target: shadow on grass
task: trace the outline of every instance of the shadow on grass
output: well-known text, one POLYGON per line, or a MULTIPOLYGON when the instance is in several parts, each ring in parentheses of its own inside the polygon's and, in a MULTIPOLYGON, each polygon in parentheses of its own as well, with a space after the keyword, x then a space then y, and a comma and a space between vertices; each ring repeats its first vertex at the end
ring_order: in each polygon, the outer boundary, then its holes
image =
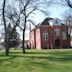
MULTIPOLYGON (((50 54, 47 52, 27 52, 25 54, 50 54)), ((9 52, 12 54, 24 54, 22 52, 9 52)))
POLYGON ((5 61, 9 61, 17 57, 15 56, 10 56, 0 55, 0 63, 5 61))
MULTIPOLYGON (((65 52, 60 52, 54 51, 56 52, 26 52, 25 54, 53 54, 57 55, 64 54, 68 54, 65 52)), ((24 54, 22 52, 9 52, 12 54, 24 54)), ((72 54, 72 52, 69 52, 69 54, 72 54)))
MULTIPOLYGON (((13 60, 14 59, 19 57, 22 58, 35 59, 47 59, 51 61, 67 61, 72 60, 72 57, 59 57, 47 56, 37 56, 39 55, 35 56, 30 56, 32 55, 29 56, 22 54, 23 55, 19 54, 21 55, 17 54, 18 52, 12 54, 11 52, 9 56, 5 56, 4 54, 2 55, 0 55, 0 62, 9 61, 13 60), (2 57, 3 57, 3 58, 2 59, 2 57)), ((20 52, 19 51, 19 53, 20 53, 20 52)))

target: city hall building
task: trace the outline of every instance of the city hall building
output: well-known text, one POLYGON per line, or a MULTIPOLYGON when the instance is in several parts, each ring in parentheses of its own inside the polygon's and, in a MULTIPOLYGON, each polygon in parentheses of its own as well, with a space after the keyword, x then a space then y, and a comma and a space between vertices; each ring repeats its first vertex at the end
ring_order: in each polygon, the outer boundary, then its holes
POLYGON ((55 19, 53 18, 46 18, 43 22, 39 24, 30 32, 29 39, 29 43, 31 48, 38 49, 48 49, 61 48, 65 48, 70 47, 70 35, 68 33, 68 29, 67 25, 63 24, 61 20, 56 18, 55 19))

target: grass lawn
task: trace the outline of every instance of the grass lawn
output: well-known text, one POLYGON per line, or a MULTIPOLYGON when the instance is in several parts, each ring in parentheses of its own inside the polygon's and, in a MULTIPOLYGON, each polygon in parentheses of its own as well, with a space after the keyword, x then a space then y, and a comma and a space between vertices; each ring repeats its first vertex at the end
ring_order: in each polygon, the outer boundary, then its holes
POLYGON ((72 72, 72 50, 70 49, 64 49, 66 50, 62 49, 57 49, 59 50, 55 49, 53 50, 26 50, 26 54, 23 54, 21 50, 12 50, 10 51, 10 55, 9 56, 5 56, 5 53, 2 51, 0 51, 0 72, 72 72))

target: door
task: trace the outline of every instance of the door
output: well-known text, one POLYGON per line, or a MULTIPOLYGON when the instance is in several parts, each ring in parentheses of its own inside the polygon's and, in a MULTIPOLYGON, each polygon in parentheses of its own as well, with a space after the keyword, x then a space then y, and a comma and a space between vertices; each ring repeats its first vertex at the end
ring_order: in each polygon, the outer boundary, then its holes
POLYGON ((57 39, 55 41, 55 47, 58 48, 60 47, 60 41, 61 40, 57 39))

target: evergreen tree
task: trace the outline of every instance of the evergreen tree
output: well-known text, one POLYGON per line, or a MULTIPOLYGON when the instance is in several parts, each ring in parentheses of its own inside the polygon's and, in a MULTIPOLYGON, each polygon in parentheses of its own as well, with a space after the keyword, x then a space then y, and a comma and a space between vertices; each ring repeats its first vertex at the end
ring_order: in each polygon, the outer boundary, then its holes
POLYGON ((7 28, 7 39, 9 46, 8 44, 9 48, 13 47, 17 47, 18 44, 19 46, 20 37, 17 31, 16 32, 16 28, 12 34, 11 35, 12 28, 10 23, 7 28))

